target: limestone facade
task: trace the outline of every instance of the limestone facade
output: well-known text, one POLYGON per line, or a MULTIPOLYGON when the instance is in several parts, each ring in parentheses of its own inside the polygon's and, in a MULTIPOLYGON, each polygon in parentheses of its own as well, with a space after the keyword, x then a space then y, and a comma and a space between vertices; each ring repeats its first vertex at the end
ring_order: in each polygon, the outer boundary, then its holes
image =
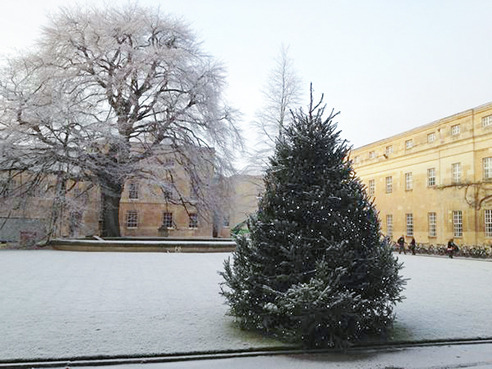
POLYGON ((451 237, 460 245, 492 245, 492 102, 456 114, 379 141, 352 150, 350 157, 357 175, 363 182, 369 195, 373 198, 380 218, 383 233, 395 240, 404 234, 408 243, 413 236, 419 244, 446 244, 451 237))

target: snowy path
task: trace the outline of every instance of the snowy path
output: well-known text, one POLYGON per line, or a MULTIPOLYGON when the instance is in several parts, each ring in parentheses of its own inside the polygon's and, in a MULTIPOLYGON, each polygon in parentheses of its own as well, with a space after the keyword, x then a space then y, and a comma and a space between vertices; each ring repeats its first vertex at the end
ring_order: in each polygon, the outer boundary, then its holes
MULTIPOLYGON (((20 358, 39 359, 105 355, 135 355, 160 354, 218 350, 238 350, 253 347, 277 346, 278 342, 240 331, 233 326, 230 318, 225 316, 227 308, 218 292, 221 278, 217 273, 228 254, 120 253, 87 253, 52 251, 4 251, 0 251, 0 361, 20 358)), ((412 278, 405 293, 407 299, 397 307, 397 319, 393 339, 409 340, 492 337, 492 326, 489 322, 492 303, 492 262, 401 255, 405 264, 404 275, 412 278)))

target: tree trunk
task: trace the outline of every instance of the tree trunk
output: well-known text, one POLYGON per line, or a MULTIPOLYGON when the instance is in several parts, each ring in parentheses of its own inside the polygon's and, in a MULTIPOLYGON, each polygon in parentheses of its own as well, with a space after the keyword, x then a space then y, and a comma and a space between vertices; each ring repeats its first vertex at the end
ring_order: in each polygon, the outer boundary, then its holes
POLYGON ((120 231, 119 216, 120 199, 121 199, 123 188, 123 184, 117 183, 106 183, 101 185, 101 199, 102 221, 102 228, 101 237, 120 237, 121 235, 120 231))

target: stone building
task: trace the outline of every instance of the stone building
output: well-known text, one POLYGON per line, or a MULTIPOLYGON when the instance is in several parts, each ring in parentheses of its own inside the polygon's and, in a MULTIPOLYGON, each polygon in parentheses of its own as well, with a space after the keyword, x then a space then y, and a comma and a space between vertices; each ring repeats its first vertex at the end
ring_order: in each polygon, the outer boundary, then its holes
MULTIPOLYGON (((214 178, 213 168, 194 168, 204 171, 205 185, 201 188, 193 181, 176 158, 164 155, 156 161, 142 163, 147 168, 153 165, 155 176, 151 178, 131 178, 126 181, 120 202, 119 215, 121 237, 162 237, 195 238, 226 237, 230 235, 229 219, 232 215, 231 190, 228 179, 220 181, 214 178), (200 205, 203 198, 207 199, 214 207, 200 205)), ((86 182, 64 181, 59 193, 63 193, 63 205, 60 205, 60 196, 56 195, 59 184, 55 175, 43 177, 43 182, 38 184, 33 191, 29 190, 32 180, 27 172, 4 171, 0 177, 0 230, 0 241, 18 242, 29 233, 39 241, 52 231, 51 237, 65 237, 76 238, 101 234, 101 195, 98 187, 86 182), (34 223, 37 227, 36 232, 32 231, 34 223)), ((212 160, 205 155, 213 155, 213 152, 204 154, 206 164, 212 160)))
POLYGON ((413 236, 418 243, 431 244, 444 244, 453 237, 457 243, 464 245, 492 245, 492 102, 456 114, 353 150, 351 156, 356 173, 365 185, 369 195, 373 197, 380 217, 383 232, 394 240, 404 234, 409 242, 413 236))

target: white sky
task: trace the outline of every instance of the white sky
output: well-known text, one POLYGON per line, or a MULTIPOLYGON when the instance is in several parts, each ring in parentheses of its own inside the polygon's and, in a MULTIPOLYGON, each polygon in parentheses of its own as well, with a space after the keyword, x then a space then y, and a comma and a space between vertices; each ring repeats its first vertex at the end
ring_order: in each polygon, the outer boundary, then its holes
MULTIPOLYGON (((261 90, 273 65, 282 44, 288 46, 290 55, 307 91, 311 81, 317 94, 324 93, 327 106, 341 112, 338 121, 342 134, 355 148, 476 106, 492 101, 492 0, 234 0, 140 0, 141 5, 157 5, 164 11, 181 17, 190 24, 202 41, 204 49, 223 63, 227 69, 229 86, 227 92, 230 103, 244 114, 240 124, 247 131, 247 124, 261 106, 261 90)), ((38 36, 40 26, 46 23, 46 12, 55 11, 59 6, 78 2, 74 0, 3 0, 0 4, 0 53, 4 54, 13 47, 25 48, 38 36)), ((104 4, 104 0, 87 0, 83 3, 104 4)))

